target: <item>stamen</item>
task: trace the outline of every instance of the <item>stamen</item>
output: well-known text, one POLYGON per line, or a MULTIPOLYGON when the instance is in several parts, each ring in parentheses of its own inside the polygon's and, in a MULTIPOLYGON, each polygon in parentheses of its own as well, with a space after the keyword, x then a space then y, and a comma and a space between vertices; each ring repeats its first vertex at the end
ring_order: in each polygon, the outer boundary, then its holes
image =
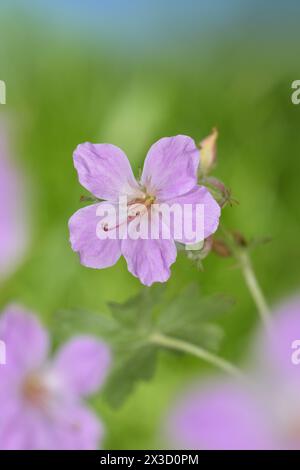
POLYGON ((155 197, 153 196, 146 195, 142 198, 137 198, 129 202, 127 206, 127 212, 125 217, 124 215, 124 221, 122 221, 118 224, 114 226, 110 226, 106 223, 102 223, 102 228, 104 232, 115 230, 127 223, 132 222, 135 218, 143 216, 147 212, 150 207, 155 201, 155 197))

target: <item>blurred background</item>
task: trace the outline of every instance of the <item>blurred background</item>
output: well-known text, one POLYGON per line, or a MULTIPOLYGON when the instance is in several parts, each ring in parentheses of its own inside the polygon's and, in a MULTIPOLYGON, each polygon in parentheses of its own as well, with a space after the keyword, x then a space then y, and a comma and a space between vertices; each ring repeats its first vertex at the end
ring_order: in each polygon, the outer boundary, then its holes
MULTIPOLYGON (((126 152, 136 172, 141 168, 147 150, 152 143, 163 136, 186 134, 199 141, 215 126, 219 129, 217 177, 225 181, 240 204, 223 210, 223 222, 250 237, 271 237, 272 241, 253 252, 253 260, 258 277, 271 304, 298 290, 300 275, 300 254, 299 237, 300 107, 291 103, 292 81, 300 79, 299 60, 299 35, 300 5, 297 1, 202 0, 140 0, 34 1, 2 0, 0 8, 0 79, 6 82, 6 104, 0 106, 1 137, 7 148, 4 153, 18 173, 17 192, 0 183, 0 233, 4 231, 2 213, 7 204, 14 203, 23 216, 22 226, 12 225, 17 241, 19 261, 0 277, 0 308, 14 300, 37 312, 47 325, 56 310, 78 308, 108 313, 107 301, 123 301, 143 289, 139 281, 129 274, 123 259, 112 268, 97 271, 82 267, 69 245, 67 223, 69 218, 80 206, 79 197, 87 193, 78 183, 72 160, 72 153, 77 144, 85 141, 114 143, 126 152)), ((196 359, 162 353, 154 381, 140 385, 122 408, 112 411, 99 395, 91 401, 105 423, 106 431, 105 448, 131 449, 165 447, 160 429, 170 403, 187 383, 209 370, 196 359)), ((232 269, 232 261, 221 259, 212 254, 205 260, 203 273, 180 253, 167 286, 170 293, 179 292, 192 281, 196 281, 204 294, 223 293, 236 299, 233 309, 220 320, 226 332, 222 346, 222 355, 235 362, 241 361, 257 319, 255 308, 238 269, 232 269)), ((0 166, 3 182, 8 178, 0 166)))

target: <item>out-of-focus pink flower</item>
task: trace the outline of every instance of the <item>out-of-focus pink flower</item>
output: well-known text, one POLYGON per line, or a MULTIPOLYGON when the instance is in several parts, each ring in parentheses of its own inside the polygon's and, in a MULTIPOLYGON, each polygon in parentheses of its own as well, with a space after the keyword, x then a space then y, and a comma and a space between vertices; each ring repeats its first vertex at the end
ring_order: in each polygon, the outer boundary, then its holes
POLYGON ((294 351, 292 345, 294 341, 300 339, 300 298, 297 297, 279 307, 274 314, 273 330, 267 334, 261 333, 256 340, 253 349, 256 353, 256 367, 248 372, 253 385, 227 381, 220 379, 195 387, 181 399, 171 414, 168 423, 168 435, 172 445, 180 448, 197 449, 234 450, 259 449, 300 449, 300 365, 293 364, 292 355, 294 351))
POLYGON ((28 240, 28 225, 26 222, 26 217, 24 203, 24 192, 23 181, 20 173, 15 167, 11 157, 8 146, 8 139, 7 130, 1 121, 0 124, 0 281, 4 279, 11 274, 23 256, 28 240))
POLYGON ((82 398, 98 390, 106 375, 110 360, 109 350, 106 345, 90 337, 76 337, 64 345, 52 360, 48 360, 49 339, 46 331, 35 316, 19 307, 10 305, 0 318, 0 338, 6 346, 6 364, 0 366, 0 449, 28 450, 45 449, 97 449, 102 435, 102 427, 97 418, 84 404, 82 398))
MULTIPOLYGON (((174 225, 171 229, 171 237, 164 237, 162 226, 167 224, 160 215, 154 220, 151 209, 163 204, 170 207, 175 204, 183 210, 183 207, 189 205, 191 209, 189 216, 193 226, 195 225, 197 205, 202 205, 204 209, 203 232, 197 233, 192 243, 196 243, 210 236, 218 227, 220 212, 220 207, 205 187, 197 185, 197 170, 199 162, 199 151, 192 138, 182 135, 162 138, 151 147, 146 158, 141 179, 137 182, 132 172, 130 164, 124 152, 114 145, 85 143, 78 146, 74 153, 74 163, 78 173, 80 183, 96 197, 105 201, 81 209, 74 214, 69 221, 70 239, 73 250, 79 253, 82 264, 88 267, 101 269, 114 265, 123 254, 127 262, 128 270, 144 284, 149 286, 154 282, 164 282, 170 277, 170 267, 175 261, 177 254, 175 240, 184 243, 189 243, 185 237, 177 238, 174 234, 174 225), (131 235, 122 239, 100 239, 97 235, 97 226, 99 222, 98 209, 108 202, 116 207, 115 212, 119 212, 117 206, 120 197, 127 197, 128 211, 131 215, 126 218, 129 234, 132 227, 150 218, 150 226, 158 224, 158 235, 156 239, 152 237, 134 239, 131 235)), ((107 232, 111 227, 105 227, 107 232)))

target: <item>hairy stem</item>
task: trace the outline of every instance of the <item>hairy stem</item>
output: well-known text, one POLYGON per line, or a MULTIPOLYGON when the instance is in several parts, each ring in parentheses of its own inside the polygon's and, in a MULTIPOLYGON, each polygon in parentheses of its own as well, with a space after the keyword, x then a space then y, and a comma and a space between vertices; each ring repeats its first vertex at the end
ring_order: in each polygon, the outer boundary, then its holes
POLYGON ((221 228, 224 235, 225 239, 228 243, 233 255, 238 261, 244 278, 249 291, 253 299, 256 306, 261 319, 268 332, 270 330, 271 322, 271 313, 264 295, 262 290, 259 284, 253 268, 251 260, 248 253, 247 248, 243 247, 238 247, 231 234, 223 225, 221 228))
POLYGON ((271 324, 271 313, 263 293, 258 282, 252 265, 251 260, 246 250, 240 250, 236 253, 236 257, 238 258, 245 281, 251 295, 255 303, 262 321, 266 328, 269 329, 271 324))
POLYGON ((239 379, 245 380, 245 376, 239 369, 229 362, 206 350, 193 344, 187 342, 179 339, 170 337, 159 333, 155 333, 149 338, 152 343, 166 348, 183 352, 193 355, 205 361, 227 373, 239 379))

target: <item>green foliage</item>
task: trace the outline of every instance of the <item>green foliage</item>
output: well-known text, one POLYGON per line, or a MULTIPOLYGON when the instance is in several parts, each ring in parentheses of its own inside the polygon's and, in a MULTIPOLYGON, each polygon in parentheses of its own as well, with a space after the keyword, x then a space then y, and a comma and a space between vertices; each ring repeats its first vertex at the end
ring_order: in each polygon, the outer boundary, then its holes
POLYGON ((195 284, 189 286, 167 306, 158 319, 157 324, 158 331, 163 333, 192 343, 207 348, 217 350, 220 342, 223 336, 222 329, 217 325, 212 322, 227 309, 231 304, 228 299, 216 296, 207 298, 199 295, 199 290, 195 284))
POLYGON ((135 386, 138 381, 149 381, 153 376, 155 372, 157 356, 157 348, 149 344, 146 344, 139 347, 134 348, 129 352, 118 357, 113 370, 109 377, 104 393, 106 398, 111 406, 116 407, 122 405, 124 401, 132 392, 135 386))
POLYGON ((152 335, 158 333, 184 340, 208 349, 216 349, 223 335, 220 327, 212 323, 231 303, 219 297, 205 298, 200 295, 199 288, 195 285, 188 286, 183 292, 168 301, 166 297, 166 289, 164 285, 158 285, 151 288, 145 288, 136 296, 123 303, 110 302, 109 307, 112 315, 79 311, 59 311, 54 325, 60 325, 59 331, 54 332, 54 337, 60 337, 61 341, 70 335, 83 332, 100 336, 110 343, 113 351, 114 365, 105 388, 105 395, 112 407, 121 405, 139 381, 149 381, 155 373, 158 346, 151 342, 152 335))

